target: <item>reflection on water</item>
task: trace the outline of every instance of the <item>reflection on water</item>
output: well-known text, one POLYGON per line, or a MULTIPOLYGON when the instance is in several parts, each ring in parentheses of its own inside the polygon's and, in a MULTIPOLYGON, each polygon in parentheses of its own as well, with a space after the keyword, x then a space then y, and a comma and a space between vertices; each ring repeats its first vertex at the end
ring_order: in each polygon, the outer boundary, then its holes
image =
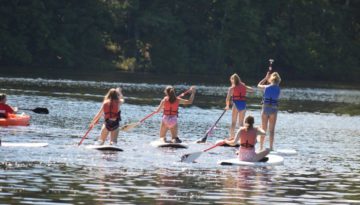
MULTIPOLYGON (((279 114, 275 147, 296 149, 299 154, 285 158, 284 165, 270 168, 222 167, 216 164, 218 160, 234 157, 234 149, 220 147, 203 154, 196 163, 190 164, 180 163, 180 156, 186 153, 198 151, 210 146, 217 140, 227 136, 231 116, 228 112, 220 122, 207 144, 190 144, 189 149, 182 150, 159 149, 149 146, 150 141, 157 139, 161 116, 157 115, 129 133, 121 133, 119 143, 125 152, 117 153, 107 153, 76 146, 93 116, 99 108, 102 96, 108 87, 114 87, 117 83, 85 81, 80 82, 59 80, 53 81, 41 79, 12 79, 0 78, 1 90, 9 94, 9 103, 22 107, 47 107, 50 111, 49 115, 32 114, 31 127, 0 127, 0 134, 4 142, 47 142, 50 146, 42 148, 22 148, 0 147, 0 202, 6 204, 49 204, 53 203, 68 204, 205 204, 213 203, 224 204, 277 204, 281 203, 294 204, 352 204, 360 203, 360 146, 360 116, 355 116, 299 112, 290 113, 283 109, 279 114)), ((199 95, 195 100, 195 106, 180 109, 180 137, 190 143, 201 137, 222 112, 223 97, 219 93, 225 91, 225 87, 199 87, 199 95), (206 106, 208 98, 213 103, 206 106)), ((153 111, 162 94, 163 85, 122 83, 130 96, 122 110, 124 123, 132 122, 153 111)), ((356 105, 359 95, 357 90, 348 90, 342 94, 339 90, 313 90, 285 88, 283 95, 298 106, 312 106, 297 100, 306 97, 311 101, 318 102, 325 98, 330 101, 350 103, 356 105)), ((253 96, 250 109, 247 113, 255 116, 256 124, 259 124, 260 114, 258 103, 258 96, 253 96)), ((97 126, 83 144, 92 144, 100 131, 100 126, 97 126)), ((179 89, 186 89, 186 85, 178 85, 179 89)))

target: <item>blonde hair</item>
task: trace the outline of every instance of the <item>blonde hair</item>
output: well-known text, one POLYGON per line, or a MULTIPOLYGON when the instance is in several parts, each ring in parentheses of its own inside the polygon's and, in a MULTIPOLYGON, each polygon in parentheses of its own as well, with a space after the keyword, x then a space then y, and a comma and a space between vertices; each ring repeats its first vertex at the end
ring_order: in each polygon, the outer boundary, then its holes
POLYGON ((113 100, 117 101, 115 100, 119 100, 119 93, 115 88, 111 88, 105 96, 104 99, 104 101, 108 100, 112 101, 113 100))
POLYGON ((280 73, 274 72, 270 75, 269 82, 271 83, 278 84, 276 85, 280 84, 281 80, 281 78, 279 74, 280 73))
POLYGON ((233 79, 235 84, 235 86, 239 85, 241 81, 240 77, 235 73, 229 78, 232 79, 233 79))

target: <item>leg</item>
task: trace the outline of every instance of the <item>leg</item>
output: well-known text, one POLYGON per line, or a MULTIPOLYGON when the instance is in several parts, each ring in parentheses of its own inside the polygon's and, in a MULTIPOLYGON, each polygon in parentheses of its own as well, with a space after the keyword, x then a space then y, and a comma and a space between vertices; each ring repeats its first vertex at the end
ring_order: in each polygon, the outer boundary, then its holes
POLYGON ((237 122, 238 111, 235 105, 233 105, 232 108, 232 120, 230 130, 230 136, 229 140, 232 140, 235 136, 236 120, 237 122))
POLYGON ((270 115, 269 118, 269 125, 270 139, 269 137, 270 141, 270 150, 273 150, 274 137, 275 133, 275 127, 277 119, 277 112, 274 112, 276 113, 270 115))
POLYGON ((265 157, 265 156, 269 154, 270 150, 271 149, 266 148, 266 149, 256 153, 255 161, 257 162, 258 161, 265 157))
POLYGON ((115 130, 110 132, 111 140, 110 139, 110 144, 117 144, 117 141, 119 132, 119 128, 118 128, 115 130))
POLYGON ((109 131, 107 130, 105 125, 103 125, 101 130, 101 134, 99 140, 101 145, 105 143, 103 142, 105 142, 108 135, 109 131))
POLYGON ((161 122, 160 131, 160 140, 163 140, 165 143, 166 139, 166 134, 168 129, 164 123, 165 122, 161 122))
MULTIPOLYGON (((266 133, 267 129, 268 121, 269 118, 267 114, 263 112, 262 111, 261 118, 262 124, 262 128, 266 133)), ((263 150, 264 146, 265 137, 263 134, 260 138, 260 150, 263 150)))
POLYGON ((171 129, 170 127, 171 137, 173 140, 177 138, 178 136, 178 124, 174 125, 171 129))
POLYGON ((244 110, 246 109, 242 110, 238 112, 238 119, 239 127, 242 127, 244 125, 244 121, 246 110, 244 110))

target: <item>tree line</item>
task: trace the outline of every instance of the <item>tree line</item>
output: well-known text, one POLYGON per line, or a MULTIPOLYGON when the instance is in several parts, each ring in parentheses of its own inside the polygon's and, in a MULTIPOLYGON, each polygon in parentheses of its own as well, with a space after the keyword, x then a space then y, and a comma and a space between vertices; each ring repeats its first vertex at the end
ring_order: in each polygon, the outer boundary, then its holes
POLYGON ((356 0, 180 0, 86 0, 82 1, 68 0, 0 0, 0 66, 19 66, 30 69, 34 67, 51 67, 55 69, 69 68, 96 71, 111 69, 117 69, 133 72, 143 72, 172 74, 177 73, 188 74, 227 75, 234 72, 250 78, 257 78, 267 67, 269 58, 275 59, 274 67, 291 79, 308 80, 356 81, 360 76, 360 34, 360 1, 356 0))

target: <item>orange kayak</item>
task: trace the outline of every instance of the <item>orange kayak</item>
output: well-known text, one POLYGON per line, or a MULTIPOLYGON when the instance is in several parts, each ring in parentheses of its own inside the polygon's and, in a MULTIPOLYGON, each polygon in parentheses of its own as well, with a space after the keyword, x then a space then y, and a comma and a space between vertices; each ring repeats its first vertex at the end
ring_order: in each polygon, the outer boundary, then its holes
POLYGON ((22 114, 20 115, 14 114, 10 115, 9 114, 8 118, 0 118, 0 126, 28 126, 30 123, 30 116, 28 115, 22 114))

